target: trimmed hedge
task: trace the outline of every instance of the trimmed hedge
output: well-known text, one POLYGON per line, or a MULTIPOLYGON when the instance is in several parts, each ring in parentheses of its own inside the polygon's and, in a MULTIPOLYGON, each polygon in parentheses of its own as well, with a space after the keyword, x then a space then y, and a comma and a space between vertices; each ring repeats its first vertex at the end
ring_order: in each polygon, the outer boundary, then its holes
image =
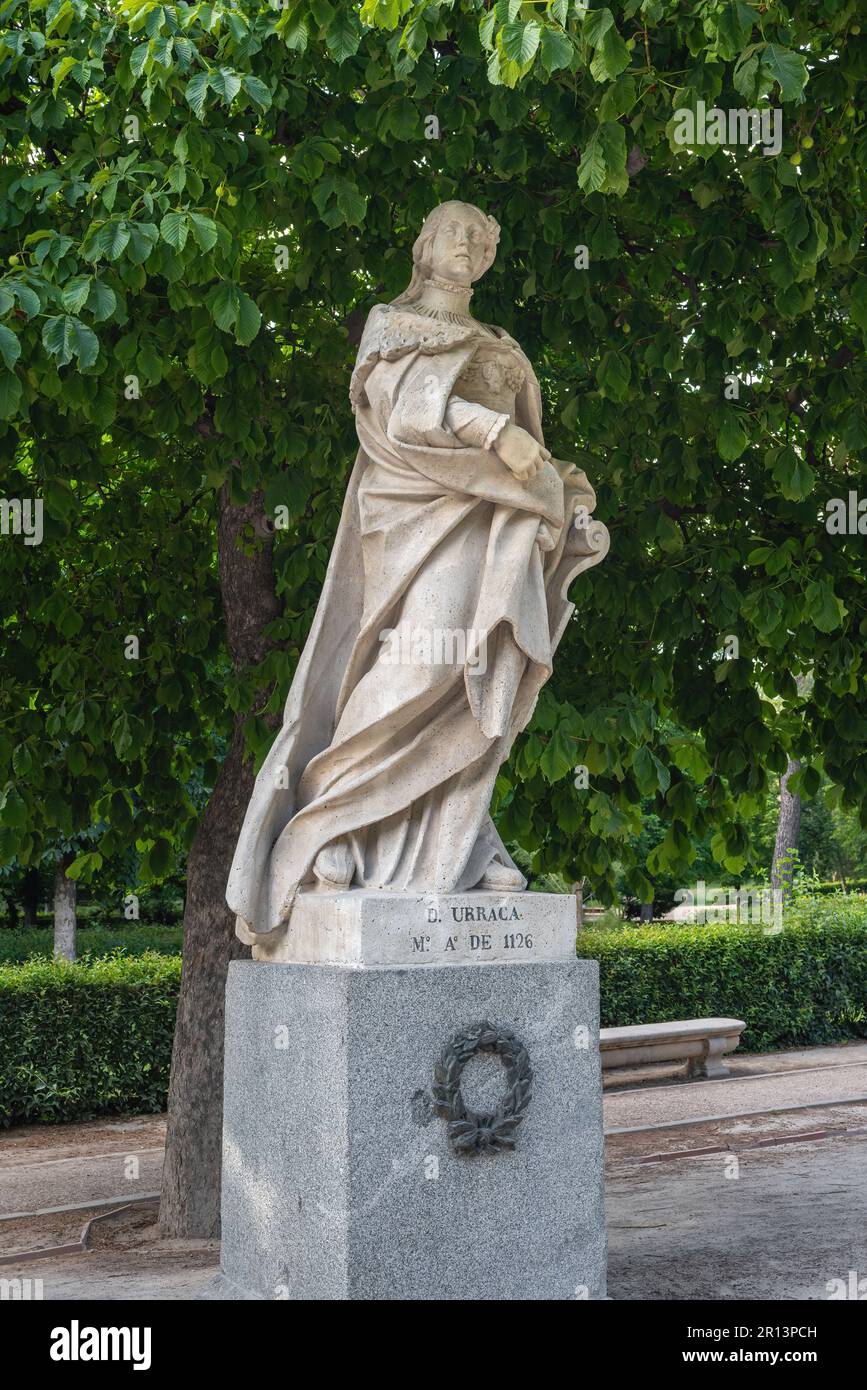
MULTIPOLYGON (((850 897, 802 902, 789 910, 786 929, 773 936, 756 927, 668 925, 579 933, 577 954, 600 961, 603 1027, 700 1016, 726 1015, 746 1019, 743 1050, 756 1051, 826 1044, 867 1035, 867 899, 850 897)), ((20 964, 0 964, 0 1124, 71 1121, 105 1114, 159 1112, 165 1107, 181 967, 180 957, 150 952, 136 956, 90 957, 74 964, 36 958, 20 964)))
POLYGON ((599 959, 602 1026, 621 1026, 697 1017, 728 1016, 746 1020, 741 1048, 749 1052, 828 1044, 867 1035, 867 923, 863 899, 849 911, 832 903, 813 904, 806 920, 795 915, 781 932, 772 936, 757 927, 671 925, 578 934, 578 955, 599 959))
POLYGON ((0 965, 0 1125, 78 1120, 104 1114, 158 1112, 165 1108, 181 970, 181 959, 152 953, 134 957, 118 957, 72 964, 35 959, 20 965, 0 965))
MULTIPOLYGON (((181 925, 138 925, 124 924, 111 929, 101 927, 79 926, 77 933, 77 951, 79 956, 107 957, 121 949, 130 956, 151 952, 167 955, 181 954, 183 931, 181 925)), ((40 956, 51 958, 53 954, 53 928, 30 927, 0 930, 0 962, 19 962, 40 956)))
POLYGON ((867 890, 867 879, 861 878, 847 880, 845 886, 839 881, 815 882, 810 884, 809 890, 810 894, 825 895, 833 895, 843 893, 864 894, 867 890))

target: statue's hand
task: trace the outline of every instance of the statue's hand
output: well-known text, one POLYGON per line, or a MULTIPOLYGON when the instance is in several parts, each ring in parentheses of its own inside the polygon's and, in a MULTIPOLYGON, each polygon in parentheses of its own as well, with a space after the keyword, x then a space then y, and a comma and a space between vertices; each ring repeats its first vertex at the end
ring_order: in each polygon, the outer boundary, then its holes
POLYGON ((537 475, 551 456, 550 451, 540 444, 529 432, 518 426, 508 423, 502 429, 494 442, 493 448, 501 460, 520 481, 528 481, 537 475))

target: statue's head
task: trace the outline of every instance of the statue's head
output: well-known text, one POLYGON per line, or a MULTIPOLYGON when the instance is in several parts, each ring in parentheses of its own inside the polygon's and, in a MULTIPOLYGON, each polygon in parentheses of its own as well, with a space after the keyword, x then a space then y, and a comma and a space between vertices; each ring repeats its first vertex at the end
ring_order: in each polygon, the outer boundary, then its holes
POLYGON ((459 201, 449 201, 437 206, 427 217, 413 247, 413 261, 423 274, 433 274, 468 286, 482 276, 493 262, 500 233, 499 224, 473 205, 459 201))
POLYGON ((413 247, 413 276, 409 287, 396 302, 409 302, 420 293, 424 279, 437 276, 460 285, 469 286, 483 275, 493 262, 500 233, 499 223, 473 205, 459 201, 448 201, 435 207, 425 220, 413 247))

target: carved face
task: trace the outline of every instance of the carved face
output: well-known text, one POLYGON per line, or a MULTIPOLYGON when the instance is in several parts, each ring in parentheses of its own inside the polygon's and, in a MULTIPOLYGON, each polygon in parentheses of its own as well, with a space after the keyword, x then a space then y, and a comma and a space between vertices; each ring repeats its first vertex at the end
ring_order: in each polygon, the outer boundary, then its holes
POLYGON ((437 230, 429 254, 429 262, 434 274, 461 284, 469 285, 482 274, 485 264, 487 240, 485 228, 474 214, 456 208, 444 218, 437 230))

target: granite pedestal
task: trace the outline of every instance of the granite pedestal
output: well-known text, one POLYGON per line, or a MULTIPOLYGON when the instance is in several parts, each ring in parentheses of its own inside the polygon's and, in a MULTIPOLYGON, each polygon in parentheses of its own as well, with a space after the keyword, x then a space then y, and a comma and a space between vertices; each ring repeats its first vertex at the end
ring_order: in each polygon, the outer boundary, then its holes
POLYGON ((574 899, 550 895, 469 893, 429 901, 407 895, 358 893, 345 909, 357 928, 344 933, 344 958, 323 964, 261 959, 231 964, 227 991, 221 1279, 212 1297, 307 1300, 596 1299, 606 1296, 597 965, 574 957, 574 899), (504 1148, 477 1129, 482 1145, 463 1152, 448 1112, 442 1114, 443 1049, 464 1035, 463 1065, 450 1075, 470 1116, 520 1114, 515 1126, 501 1126, 504 1148), (505 1051, 472 1051, 472 1029, 483 1021, 506 1040, 505 1051), (419 917, 429 913, 437 950, 416 950, 419 917), (393 932, 365 933, 364 923, 383 911, 393 914, 393 932), (487 935, 499 958, 479 959, 487 935), (549 958, 533 958, 537 940, 549 958), (404 936, 397 926, 403 897, 404 936), (533 928, 544 916, 548 934, 533 928))

